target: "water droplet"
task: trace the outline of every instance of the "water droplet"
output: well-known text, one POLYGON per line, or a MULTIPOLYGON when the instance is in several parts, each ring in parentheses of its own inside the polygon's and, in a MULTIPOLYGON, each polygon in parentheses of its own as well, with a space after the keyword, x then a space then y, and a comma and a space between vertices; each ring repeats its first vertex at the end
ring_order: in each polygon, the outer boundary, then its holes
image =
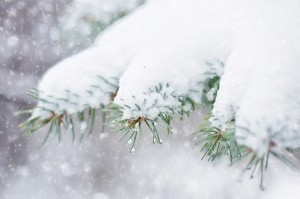
POLYGON ((127 145, 133 144, 132 143, 132 139, 129 139, 127 143, 127 145))
POLYGON ((156 143, 157 141, 157 140, 154 136, 153 138, 153 143, 156 143))
POLYGON ((133 148, 131 148, 130 152, 134 154, 135 153, 135 149, 133 148))

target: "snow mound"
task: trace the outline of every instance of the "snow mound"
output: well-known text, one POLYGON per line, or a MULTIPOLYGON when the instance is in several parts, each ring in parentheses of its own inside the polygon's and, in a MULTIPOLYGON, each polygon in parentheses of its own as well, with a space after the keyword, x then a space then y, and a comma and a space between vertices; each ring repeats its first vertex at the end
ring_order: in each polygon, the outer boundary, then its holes
MULTIPOLYGON (((72 57, 66 59, 56 65, 47 72, 40 84, 38 89, 39 91, 39 98, 44 99, 39 101, 38 107, 35 113, 40 116, 48 117, 50 113, 48 110, 52 110, 59 114, 65 111, 71 114, 82 111, 87 107, 98 108, 101 103, 106 104, 110 101, 110 93, 114 93, 118 87, 117 77, 120 76, 120 68, 106 59, 99 60, 99 55, 101 51, 100 47, 95 46, 84 51, 72 57)), ((106 55, 106 52, 101 53, 106 55)))
POLYGON ((243 29, 240 31, 236 46, 230 55, 225 67, 225 72, 220 83, 220 89, 214 107, 212 120, 216 126, 226 126, 226 122, 230 121, 235 118, 237 127, 236 132, 239 143, 248 146, 260 153, 265 153, 268 148, 271 141, 275 143, 277 147, 299 147, 299 128, 300 114, 299 110, 300 100, 300 85, 298 79, 300 76, 300 71, 299 67, 300 61, 299 55, 300 49, 300 31, 299 27, 300 23, 298 10, 300 6, 299 2, 293 1, 288 1, 284 2, 268 2, 268 9, 261 7, 256 7, 249 12, 246 22, 242 25, 243 29))

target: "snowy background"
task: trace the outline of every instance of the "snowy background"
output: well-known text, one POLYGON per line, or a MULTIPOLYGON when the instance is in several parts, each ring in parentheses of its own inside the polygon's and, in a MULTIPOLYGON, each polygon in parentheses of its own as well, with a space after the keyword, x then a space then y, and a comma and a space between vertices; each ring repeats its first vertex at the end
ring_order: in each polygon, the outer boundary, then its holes
MULTIPOLYGON (((175 124, 174 135, 162 137, 163 145, 153 145, 150 136, 146 134, 138 143, 134 154, 129 153, 128 146, 123 142, 119 142, 120 135, 106 131, 100 135, 97 131, 81 143, 77 142, 72 144, 67 134, 59 145, 54 137, 50 137, 46 145, 39 147, 47 130, 42 129, 40 133, 30 137, 24 137, 17 127, 25 118, 15 115, 19 111, 36 103, 26 96, 26 90, 35 87, 47 69, 67 56, 74 54, 91 45, 98 34, 117 19, 132 11, 142 1, 134 0, 119 1, 115 0, 79 0, 75 1, 45 0, 5 0, 0 2, 0 155, 0 198, 6 199, 48 199, 52 198, 81 199, 138 198, 229 198, 297 198, 300 194, 300 174, 291 170, 276 160, 271 160, 272 166, 268 172, 267 189, 263 192, 258 189, 259 176, 253 179, 241 178, 241 164, 230 168, 226 159, 212 163, 201 160, 201 153, 193 148, 193 137, 189 134, 196 129, 204 114, 200 110, 193 114, 191 118, 175 124)), ((240 53, 248 50, 241 47, 234 51, 234 56, 240 57, 240 53)), ((175 51, 170 56, 175 56, 183 52, 175 51)), ((142 58, 151 59, 147 55, 147 48, 146 53, 142 58)), ((171 20, 170 23, 177 24, 177 20, 171 20)), ((173 30, 182 30, 174 25, 173 30)), ((160 49, 157 54, 169 49, 160 49)), ((138 59, 131 68, 139 64, 138 59)), ((182 31, 176 36, 180 39, 182 31)), ((150 49, 158 47, 153 44, 150 49)), ((223 110, 221 102, 219 110, 223 110)), ((194 49, 192 45, 186 48, 194 49)), ((245 102, 251 107, 251 102, 245 102)), ((193 16, 198 17, 197 12, 193 16)), ((160 20, 160 16, 155 17, 160 20)))

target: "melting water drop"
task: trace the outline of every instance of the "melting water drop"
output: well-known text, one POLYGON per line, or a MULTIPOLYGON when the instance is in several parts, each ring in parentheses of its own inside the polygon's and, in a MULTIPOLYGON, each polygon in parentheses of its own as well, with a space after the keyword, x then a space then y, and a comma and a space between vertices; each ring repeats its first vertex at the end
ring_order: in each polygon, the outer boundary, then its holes
POLYGON ((135 149, 133 148, 129 151, 134 154, 135 153, 135 149))

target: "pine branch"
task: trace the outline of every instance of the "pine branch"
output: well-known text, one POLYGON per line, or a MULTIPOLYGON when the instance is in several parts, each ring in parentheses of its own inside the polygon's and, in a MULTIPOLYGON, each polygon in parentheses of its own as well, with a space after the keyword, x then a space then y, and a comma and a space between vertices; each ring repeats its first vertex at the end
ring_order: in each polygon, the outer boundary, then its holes
POLYGON ((231 163, 236 160, 240 158, 242 154, 243 148, 238 145, 235 138, 235 132, 234 121, 227 124, 227 128, 225 130, 212 126, 208 119, 211 117, 206 117, 204 122, 194 134, 198 137, 198 141, 194 144, 201 147, 200 151, 204 153, 202 157, 202 160, 206 158, 210 161, 214 161, 218 157, 224 155, 228 156, 231 163))
POLYGON ((226 123, 226 127, 225 130, 212 126, 209 120, 212 116, 210 115, 204 119, 205 121, 194 134, 198 136, 198 140, 195 145, 198 146, 202 146, 201 150, 204 154, 203 153, 202 159, 207 158, 209 162, 214 160, 218 157, 225 155, 229 156, 230 161, 232 165, 238 162, 247 158, 249 162, 243 172, 243 174, 250 170, 250 178, 253 178, 256 171, 258 171, 260 176, 260 189, 263 190, 265 189, 264 177, 266 172, 269 165, 269 159, 271 156, 276 158, 288 166, 293 169, 298 169, 295 162, 296 158, 294 156, 292 152, 299 149, 291 147, 286 148, 279 148, 277 144, 274 140, 280 133, 276 132, 274 133, 270 133, 268 138, 266 151, 262 153, 253 149, 249 146, 238 145, 237 139, 241 140, 246 138, 239 137, 237 138, 235 134, 237 127, 246 131, 248 136, 257 136, 246 127, 236 126, 235 120, 226 123))
POLYGON ((75 114, 69 114, 66 112, 61 113, 63 114, 57 114, 52 111, 48 113, 52 115, 44 119, 42 119, 39 117, 31 117, 26 121, 21 124, 20 123, 20 128, 25 131, 25 135, 30 135, 36 132, 40 129, 44 127, 49 126, 49 129, 42 144, 42 145, 45 144, 51 134, 53 133, 55 134, 59 142, 61 140, 62 136, 62 130, 67 131, 71 130, 72 138, 72 142, 76 141, 75 140, 76 135, 75 128, 75 124, 73 118, 77 118, 80 124, 86 124, 87 128, 82 128, 80 133, 81 135, 80 139, 81 141, 85 134, 91 134, 93 130, 94 126, 96 113, 97 109, 92 108, 88 108, 88 109, 81 112, 79 112, 75 114), (87 119, 84 119, 84 115, 87 115, 87 119))
MULTIPOLYGON (((79 95, 68 90, 65 91, 67 95, 65 96, 70 96, 72 98, 68 99, 58 97, 54 97, 36 89, 28 90, 28 94, 39 102, 37 106, 32 109, 19 112, 19 114, 32 114, 24 123, 20 124, 20 128, 25 131, 25 135, 30 135, 36 132, 40 129, 47 126, 49 128, 42 145, 45 144, 51 134, 54 134, 57 138, 59 142, 62 137, 62 133, 67 131, 71 131, 72 138, 72 142, 74 142, 76 138, 76 134, 79 133, 78 139, 81 141, 87 135, 91 134, 94 128, 97 112, 104 114, 102 110, 105 105, 100 102, 98 108, 88 104, 84 105, 84 110, 78 110, 78 104, 74 102, 73 98, 79 99, 79 95), (67 104, 66 107, 73 106, 75 111, 76 109, 79 111, 73 112, 68 112, 68 108, 64 109, 64 105, 60 105, 60 102, 67 104), (80 128, 80 132, 75 132, 75 126, 77 123, 80 128)), ((117 85, 118 80, 114 78, 109 78, 112 80, 109 80, 98 75, 100 83, 98 84, 107 85, 113 88, 112 90, 117 90, 117 85)), ((99 90, 104 92, 100 86, 96 85, 91 85, 89 89, 85 91, 90 94, 93 98, 93 90, 99 90)), ((107 93, 112 98, 116 94, 111 93, 107 93)), ((102 119, 104 119, 104 115, 102 115, 102 119)), ((103 124, 102 129, 103 130, 103 124)))
MULTIPOLYGON (((181 106, 175 108, 171 107, 168 108, 169 112, 160 112, 156 118, 150 119, 144 116, 141 116, 137 118, 123 119, 123 110, 124 108, 116 104, 112 103, 109 109, 105 110, 108 112, 112 122, 111 123, 119 127, 118 133, 124 134, 120 140, 127 138, 127 144, 131 146, 130 152, 135 151, 134 147, 136 143, 136 138, 141 134, 143 125, 151 132, 153 140, 153 144, 162 144, 162 141, 160 137, 159 129, 162 128, 168 134, 172 134, 172 129, 171 124, 174 119, 182 119, 186 116, 189 116, 191 111, 195 110, 196 106, 195 102, 190 98, 186 96, 181 96, 179 99, 181 106)), ((161 88, 161 86, 156 87, 156 91, 159 92, 161 88)), ((136 108, 139 108, 138 104, 136 108)))
MULTIPOLYGON (((289 167, 294 170, 298 170, 298 164, 295 162, 297 159, 292 152, 299 149, 297 148, 289 147, 291 148, 284 147, 280 147, 275 141, 277 136, 281 133, 280 131, 285 129, 286 128, 282 128, 282 129, 274 133, 268 132, 268 136, 264 142, 266 142, 266 150, 262 152, 260 151, 256 151, 249 146, 243 146, 246 148, 244 157, 246 157, 250 156, 249 162, 243 172, 243 175, 246 171, 250 170, 251 171, 250 178, 253 178, 256 171, 258 171, 260 176, 260 189, 263 190, 265 189, 265 181, 264 177, 268 167, 269 167, 269 161, 270 157, 273 157, 277 159, 288 166, 289 167)), ((239 126, 235 127, 238 128, 242 129, 247 132, 248 136, 256 136, 257 134, 253 132, 251 132, 248 128, 239 126)), ((239 137, 239 139, 244 139, 246 138, 239 137)))
MULTIPOLYGON (((120 126, 120 132, 124 133, 124 137, 129 136, 129 141, 132 136, 132 132, 139 132, 136 134, 140 135, 140 131, 136 130, 136 126, 141 126, 143 123, 153 135, 153 143, 157 143, 161 144, 159 133, 158 126, 163 129, 170 135, 172 132, 171 122, 175 119, 182 119, 186 116, 189 116, 191 112, 195 110, 197 105, 200 103, 210 106, 211 109, 219 87, 220 77, 212 68, 212 72, 204 74, 206 80, 198 82, 197 86, 190 86, 194 89, 186 89, 186 95, 179 95, 173 87, 168 83, 161 83, 149 88, 136 98, 133 94, 132 98, 126 98, 126 101, 119 99, 118 104, 114 104, 111 111, 115 111, 114 116, 115 116, 114 123, 120 126), (148 103, 148 99, 152 99, 152 102, 148 103), (155 109, 155 113, 151 114, 153 109, 155 109), (196 97, 197 103, 194 100, 197 95, 200 97, 196 97)), ((213 143, 220 147, 219 140, 224 140, 226 144, 226 150, 228 147, 228 143, 232 140, 222 135, 221 137, 217 136, 217 140, 213 143)), ((211 153, 210 148, 207 153, 211 153)), ((213 144, 211 149, 214 149, 213 144)), ((236 150, 236 147, 232 149, 236 150)))

